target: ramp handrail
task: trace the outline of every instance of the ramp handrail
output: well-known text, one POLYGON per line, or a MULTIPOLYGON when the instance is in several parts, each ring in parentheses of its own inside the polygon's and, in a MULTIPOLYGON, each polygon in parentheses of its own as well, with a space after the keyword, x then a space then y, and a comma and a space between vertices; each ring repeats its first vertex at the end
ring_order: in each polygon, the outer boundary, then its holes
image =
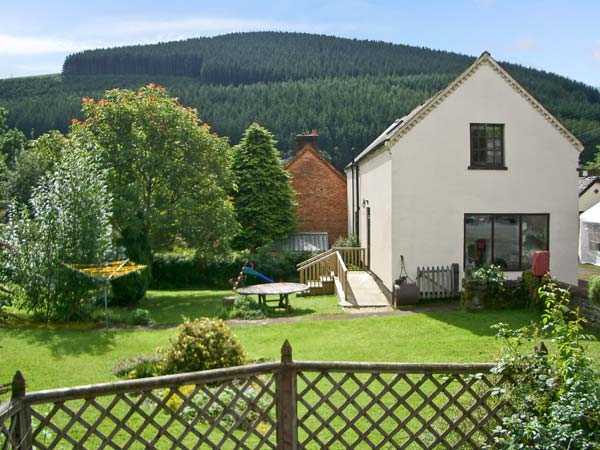
POLYGON ((361 269, 365 267, 365 248, 359 247, 332 247, 332 248, 297 264, 297 268, 298 270, 314 262, 332 254, 336 251, 340 253, 343 260, 346 265, 352 265, 361 268, 361 269))
POLYGON ((298 269, 301 283, 316 282, 320 281, 325 278, 333 281, 337 276, 345 299, 348 284, 347 277, 348 269, 340 252, 336 250, 330 253, 322 255, 318 258, 298 269))

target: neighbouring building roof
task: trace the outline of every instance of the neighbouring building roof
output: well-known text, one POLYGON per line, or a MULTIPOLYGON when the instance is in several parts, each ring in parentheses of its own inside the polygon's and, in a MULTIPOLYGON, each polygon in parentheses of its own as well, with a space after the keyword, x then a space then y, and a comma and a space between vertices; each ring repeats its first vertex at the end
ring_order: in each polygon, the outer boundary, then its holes
POLYGON ((587 176, 585 177, 579 177, 579 181, 578 188, 579 196, 582 196, 594 183, 599 182, 600 182, 600 177, 598 176, 587 176))
POLYGON ((461 74, 445 88, 439 91, 433 96, 426 100, 404 116, 398 119, 391 125, 356 157, 353 162, 349 163, 346 168, 359 161, 375 151, 379 148, 394 143, 411 129, 430 112, 434 109, 447 97, 453 92, 483 64, 488 64, 520 95, 524 98, 562 135, 579 151, 583 150, 583 144, 557 119, 544 107, 504 69, 492 58, 489 52, 485 51, 461 74))
POLYGON ((320 151, 316 149, 310 144, 306 144, 291 158, 285 163, 284 169, 288 171, 291 170, 292 166, 305 154, 309 152, 316 156, 319 161, 332 172, 337 176, 345 183, 347 182, 346 177, 322 155, 320 151))

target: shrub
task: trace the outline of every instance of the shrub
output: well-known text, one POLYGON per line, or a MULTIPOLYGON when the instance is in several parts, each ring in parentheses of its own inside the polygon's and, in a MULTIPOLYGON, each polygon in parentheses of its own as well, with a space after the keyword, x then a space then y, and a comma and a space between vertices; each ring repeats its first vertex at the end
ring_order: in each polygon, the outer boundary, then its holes
POLYGON ((151 270, 147 268, 140 271, 130 273, 122 277, 111 280, 112 296, 110 302, 111 306, 134 306, 145 296, 151 281, 151 270))
POLYGON ((485 286, 488 292, 500 292, 503 290, 505 279, 505 275, 501 268, 492 264, 487 264, 471 273, 471 279, 482 282, 485 286))
POLYGON ((600 304, 600 276, 592 276, 588 283, 588 292, 589 300, 596 304, 600 304))
MULTIPOLYGON (((155 255, 152 265, 152 288, 157 289, 188 288, 226 288, 231 287, 227 281, 237 277, 243 264, 247 260, 254 264, 255 269, 277 282, 280 278, 287 281, 294 281, 298 280, 297 264, 313 255, 311 252, 301 252, 273 251, 270 247, 265 247, 252 254, 247 251, 225 255, 203 258, 189 254, 173 253, 159 254, 155 255)), ((257 282, 251 277, 247 277, 250 283, 257 282)))
POLYGON ((122 360, 117 363, 113 370, 116 376, 122 378, 126 377, 130 379, 139 378, 143 378, 155 376, 159 373, 159 366, 160 360, 158 356, 154 355, 150 355, 148 356, 139 356, 122 360))
POLYGON ((498 330, 497 337, 505 340, 502 356, 492 372, 502 375, 509 374, 513 382, 496 391, 512 409, 503 417, 502 424, 494 432, 494 448, 501 449, 527 448, 532 449, 600 449, 600 384, 596 367, 593 362, 586 354, 581 342, 593 338, 583 333, 583 321, 578 312, 569 309, 570 295, 568 290, 560 288, 552 280, 538 290, 545 308, 542 318, 542 327, 537 323, 515 330, 502 323, 495 326, 498 330), (554 344, 547 349, 540 339, 547 339, 554 344), (534 350, 523 346, 533 344, 534 350))
POLYGON ((258 304, 258 302, 249 296, 244 296, 236 298, 236 299, 232 308, 225 313, 227 318, 231 319, 254 320, 259 320, 267 317, 265 309, 265 306, 258 304))
POLYGON ((136 309, 134 312, 131 320, 132 324, 137 325, 150 325, 154 322, 153 321, 148 310, 144 309, 136 309))
POLYGON ((482 267, 469 273, 467 278, 464 282, 464 287, 461 299, 463 307, 470 309, 475 309, 485 307, 498 308, 503 302, 505 275, 499 266, 489 265, 485 265, 482 267))
POLYGON ((333 245, 333 247, 360 247, 360 244, 358 236, 352 234, 345 238, 340 236, 338 238, 333 245))
POLYGON ((161 373, 168 374, 213 369, 240 365, 244 363, 245 357, 243 349, 239 341, 228 326, 220 319, 212 319, 205 318, 192 321, 187 319, 179 326, 176 338, 171 341, 171 346, 164 353, 164 358, 161 364, 161 373))

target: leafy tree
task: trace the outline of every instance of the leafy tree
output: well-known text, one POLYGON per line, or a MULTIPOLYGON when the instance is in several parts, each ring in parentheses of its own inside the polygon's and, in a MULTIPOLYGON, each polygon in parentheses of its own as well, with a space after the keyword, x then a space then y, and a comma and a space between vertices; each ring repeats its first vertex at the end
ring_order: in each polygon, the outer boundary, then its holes
POLYGON ((24 134, 17 129, 9 129, 7 121, 8 111, 6 108, 0 107, 0 155, 5 155, 6 159, 6 163, 9 167, 13 164, 15 159, 27 144, 27 140, 24 134))
POLYGON ((7 189, 7 196, 21 204, 25 205, 29 203, 33 190, 39 183, 43 176, 53 169, 60 159, 63 149, 69 146, 69 139, 56 130, 39 137, 37 140, 31 141, 29 146, 17 155, 14 162, 13 169, 10 174, 7 189))
POLYGON ((600 172, 600 145, 595 148, 597 149, 593 160, 589 161, 584 167, 585 169, 590 170, 596 173, 600 172))
POLYGON ((85 97, 82 110, 86 121, 75 121, 74 129, 85 128, 91 132, 102 149, 102 157, 105 167, 109 169, 109 186, 114 198, 114 210, 113 223, 130 258, 138 262, 150 262, 152 250, 167 249, 182 241, 189 246, 203 252, 225 247, 236 230, 233 208, 226 194, 232 190, 232 180, 229 163, 230 149, 227 140, 211 133, 209 125, 200 123, 197 111, 183 106, 162 87, 150 84, 136 91, 117 89, 107 91, 103 99, 96 101, 85 97))
POLYGON ((70 264, 89 264, 103 261, 110 249, 112 232, 110 224, 111 200, 106 184, 106 171, 101 168, 97 149, 91 141, 83 136, 73 136, 64 141, 65 146, 54 170, 43 177, 33 192, 30 202, 30 209, 15 202, 9 207, 9 220, 1 238, 6 244, 0 263, 4 267, 0 273, 8 274, 9 282, 18 286, 17 304, 38 316, 50 320, 67 320, 79 318, 91 287, 90 282, 65 265, 70 264))
POLYGON ((286 237, 290 232, 294 230, 297 224, 293 208, 294 204, 293 199, 295 194, 291 186, 289 176, 283 168, 276 149, 273 135, 266 129, 255 123, 246 130, 240 143, 234 150, 233 168, 237 186, 234 203, 237 218, 240 224, 241 228, 236 238, 236 247, 241 248, 249 248, 253 250, 274 240, 286 237))

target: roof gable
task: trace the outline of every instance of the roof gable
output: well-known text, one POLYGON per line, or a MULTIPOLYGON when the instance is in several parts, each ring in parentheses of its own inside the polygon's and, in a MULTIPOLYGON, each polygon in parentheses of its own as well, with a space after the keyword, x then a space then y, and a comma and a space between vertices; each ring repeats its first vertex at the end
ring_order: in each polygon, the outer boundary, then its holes
POLYGON ((504 69, 492 58, 490 54, 486 51, 461 74, 445 88, 419 105, 402 118, 398 119, 379 136, 357 156, 354 162, 357 162, 382 147, 390 146, 394 144, 432 111, 459 87, 469 79, 482 65, 486 64, 506 82, 538 112, 548 122, 566 139, 572 144, 577 151, 581 152, 584 148, 581 142, 556 118, 504 69))
POLYGON ((325 158, 322 154, 311 145, 307 144, 300 150, 289 160, 285 163, 284 169, 289 172, 296 162, 308 154, 314 156, 320 163, 337 176, 345 183, 347 182, 346 177, 336 168, 328 161, 325 158))
POLYGON ((578 188, 579 196, 581 196, 591 188, 594 184, 599 183, 600 183, 600 177, 596 176, 588 176, 584 177, 580 177, 579 179, 578 188))

